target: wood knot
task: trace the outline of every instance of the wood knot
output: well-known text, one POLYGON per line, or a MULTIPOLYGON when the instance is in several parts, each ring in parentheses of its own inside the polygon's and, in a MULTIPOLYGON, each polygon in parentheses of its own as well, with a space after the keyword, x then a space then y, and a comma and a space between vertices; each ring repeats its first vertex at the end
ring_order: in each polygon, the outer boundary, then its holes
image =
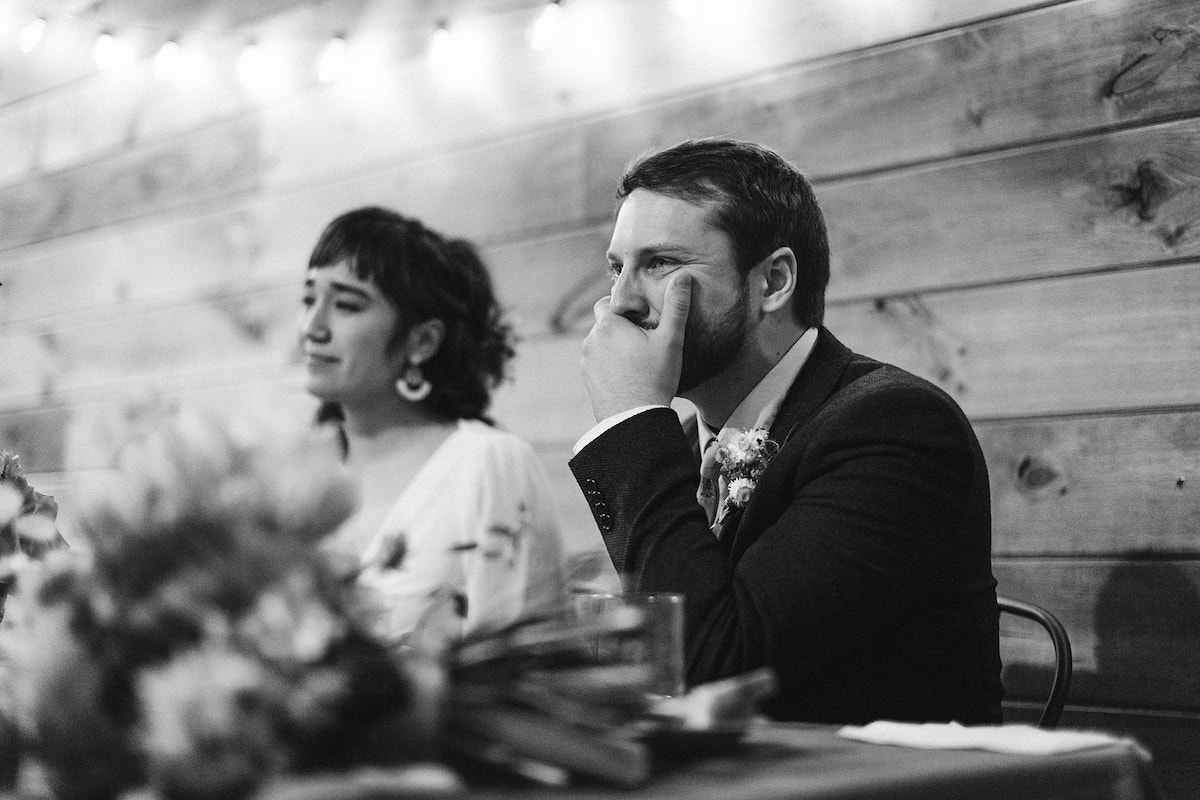
POLYGON ((1016 467, 1016 481, 1018 490, 1021 494, 1032 497, 1039 497, 1051 494, 1062 495, 1068 493, 1063 481, 1063 470, 1057 458, 1047 452, 1038 454, 1027 454, 1018 460, 1016 467))
POLYGON ((1103 96, 1110 98, 1126 95, 1150 86, 1164 73, 1183 58, 1196 43, 1199 34, 1191 28, 1159 28, 1152 35, 1153 44, 1146 46, 1126 64, 1119 69, 1106 86, 1103 96))
POLYGON ((967 107, 965 111, 966 117, 969 123, 976 128, 981 128, 984 123, 986 115, 986 108, 977 102, 972 101, 967 107))
POLYGON ((1140 220, 1148 222, 1153 221, 1159 209, 1172 195, 1172 180, 1153 160, 1145 159, 1137 164, 1130 179, 1124 183, 1112 184, 1110 187, 1114 194, 1117 208, 1130 208, 1140 220))

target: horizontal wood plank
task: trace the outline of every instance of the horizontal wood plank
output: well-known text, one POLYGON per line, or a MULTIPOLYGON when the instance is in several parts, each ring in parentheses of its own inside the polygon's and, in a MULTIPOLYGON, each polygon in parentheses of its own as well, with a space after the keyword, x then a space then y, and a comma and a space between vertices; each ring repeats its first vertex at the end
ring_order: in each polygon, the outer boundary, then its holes
POLYGON ((130 219, 216 196, 226 197, 250 190, 259 184, 259 149, 255 121, 244 118, 179 140, 137 150, 122 152, 85 167, 32 176, 0 189, 0 214, 6 222, 0 232, 0 250, 130 219))
MULTIPOLYGON (((1193 263, 895 298, 878 303, 856 302, 830 306, 829 327, 851 347, 929 378, 954 395, 973 418, 991 418, 1200 405, 1200 385, 1190 377, 1200 372, 1200 270, 1193 263)), ((286 364, 295 344, 295 288, 287 287, 229 296, 206 297, 189 304, 112 309, 115 315, 74 322, 67 318, 18 322, 0 328, 0 351, 9 367, 0 378, 0 407, 26 407, 51 388, 64 393, 92 392, 126 383, 139 372, 196 375, 286 364)), ((576 425, 584 399, 578 374, 578 330, 563 336, 526 338, 517 370, 539 391, 520 395, 519 407, 550 415, 556 438, 563 438, 561 424, 576 425)))
POLYGON ((965 284, 981 284, 1200 255, 1200 120, 1191 120, 1087 137, 816 186, 828 226, 833 260, 830 298, 871 297, 965 284))
POLYGON ((1189 264, 902 297, 874 303, 837 304, 828 310, 827 324, 848 346, 926 377, 948 390, 972 417, 996 417, 1200 404, 1200 384, 1192 377, 1200 372, 1200 269, 1189 264))
MULTIPOLYGON (((993 514, 993 552, 998 556, 1068 555, 1160 557, 1200 555, 1195 534, 1200 522, 1200 412, 1186 411, 1040 420, 995 420, 976 424, 990 470, 993 514)), ((556 448, 561 463, 570 458, 570 444, 593 424, 587 398, 577 371, 578 345, 566 344, 546 350, 523 349, 514 367, 515 380, 500 389, 491 411, 500 422, 541 447, 556 448)), ((103 459, 66 453, 69 427, 93 424, 98 393, 85 391, 74 404, 53 399, 0 412, 0 446, 18 452, 32 469, 54 471, 71 466, 81 469, 104 465, 103 459)), ((229 395, 259 391, 254 384, 225 387, 226 398, 209 406, 229 407, 229 395)), ((573 528, 591 525, 586 509, 569 514, 573 528)), ((116 404, 126 400, 119 396, 105 402, 116 404)))
MULTIPOLYGON (((577 225, 589 201, 577 188, 564 195, 554 182, 570 183, 578 154, 569 148, 552 151, 552 138, 494 148, 335 185, 211 204, 9 251, 0 264, 0 320, 40 318, 130 300, 177 302, 199 294, 239 293, 270 284, 294 286, 320 230, 334 215, 355 205, 379 202, 450 224, 444 231, 486 241, 504 228, 544 221, 547 227, 566 226, 562 232, 494 241, 484 249, 504 298, 525 334, 587 330, 593 301, 608 290, 603 259, 611 223, 577 225), (557 166, 543 175, 549 183, 527 182, 519 165, 536 154, 557 166), (492 176, 485 187, 474 177, 482 171, 492 176)), ((901 294, 1192 257, 1200 253, 1200 187, 1193 176, 1200 172, 1200 122, 1191 120, 819 186, 833 245, 834 271, 829 290, 830 303, 901 294)))
POLYGON ((988 461, 993 506, 993 551, 1000 555, 1120 555, 1143 557, 1151 554, 1200 556, 1200 410, 1071 418, 984 421, 975 425, 988 461))
MULTIPOLYGON (((994 565, 1000 594, 1040 604, 1056 615, 1068 630, 1074 654, 1074 675, 1069 701, 1074 704, 1200 711, 1200 561, 1041 559, 997 558, 994 565)), ((1002 656, 1005 660, 1004 681, 1013 699, 1045 699, 1054 660, 1047 636, 1029 625, 1007 620, 1002 624, 1002 656)))

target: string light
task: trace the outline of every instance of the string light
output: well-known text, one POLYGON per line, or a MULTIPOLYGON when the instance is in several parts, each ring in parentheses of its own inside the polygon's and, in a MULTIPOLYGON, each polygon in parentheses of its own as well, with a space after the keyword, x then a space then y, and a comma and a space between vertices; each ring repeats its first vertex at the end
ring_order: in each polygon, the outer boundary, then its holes
POLYGON ((161 81, 169 80, 177 73, 180 60, 180 47, 176 37, 168 38, 160 47, 153 58, 153 73, 155 78, 161 81))
POLYGON ((555 40, 561 20, 562 9, 560 0, 549 0, 527 34, 527 39, 532 49, 536 51, 546 51, 555 40))
POLYGON ((249 39, 239 56, 235 65, 235 73, 240 85, 262 99, 281 95, 288 90, 290 82, 289 70, 283 60, 277 43, 268 49, 256 39, 249 39))
POLYGON ((93 46, 92 55, 99 70, 106 72, 132 63, 134 56, 129 43, 119 40, 111 30, 105 28, 98 36, 93 46))
POLYGON ((345 33, 338 33, 326 45, 319 59, 317 69, 317 78, 322 84, 327 84, 337 80, 342 75, 345 64, 347 44, 345 33))
POLYGON ((93 46, 92 52, 93 58, 98 68, 103 71, 106 71, 114 66, 114 54, 115 44, 113 35, 110 30, 104 29, 98 36, 93 46))
POLYGON ((18 45, 21 51, 28 54, 34 50, 42 40, 47 23, 45 18, 39 17, 22 27, 18 35, 18 45))
POLYGON ((457 26, 452 30, 446 20, 441 20, 430 38, 428 55, 435 79, 458 90, 480 89, 485 74, 484 63, 486 57, 487 43, 480 35, 480 31, 471 27, 457 26))
POLYGON ((429 51, 430 58, 436 65, 446 65, 452 57, 453 39, 447 21, 443 19, 438 22, 430 38, 429 51))
MULTIPOLYGON (((232 78, 259 95, 295 88, 299 73, 293 70, 296 51, 304 52, 312 65, 309 77, 323 84, 343 81, 349 69, 362 69, 376 37, 356 35, 351 46, 350 31, 337 31, 320 46, 311 40, 297 49, 281 37, 278 47, 264 47, 257 33, 248 41, 243 39, 239 52, 233 40, 246 35, 236 30, 156 31, 155 24, 113 23, 106 18, 107 0, 94 0, 85 12, 49 12, 34 19, 9 13, 11 34, 24 54, 46 49, 46 41, 58 41, 57 28, 61 20, 68 27, 89 29, 95 38, 90 52, 97 69, 103 73, 136 61, 139 42, 148 36, 162 43, 147 55, 147 73, 158 80, 175 84, 206 78, 226 61, 220 54, 230 50, 226 45, 208 46, 205 41, 223 40, 238 52, 232 78), (181 35, 186 38, 186 46, 181 45, 181 35)), ((475 14, 464 21, 440 18, 429 37, 427 57, 438 78, 462 88, 484 88, 491 73, 486 67, 492 50, 486 27, 473 24, 475 14)), ((564 38, 573 32, 565 28, 564 0, 543 0, 524 35, 530 47, 540 52, 553 48, 565 57, 581 56, 564 38)), ((390 54, 380 59, 378 69, 386 69, 395 56, 395 36, 393 31, 390 54)), ((0 28, 4 28, 5 11, 10 9, 9 0, 0 0, 0 28)), ((30 5, 47 0, 23 0, 30 5)), ((715 0, 691 0, 710 5, 715 0)))
POLYGON ((263 71, 263 58, 261 50, 256 40, 251 39, 245 45, 237 60, 235 67, 235 73, 240 83, 247 88, 253 88, 261 79, 263 71))

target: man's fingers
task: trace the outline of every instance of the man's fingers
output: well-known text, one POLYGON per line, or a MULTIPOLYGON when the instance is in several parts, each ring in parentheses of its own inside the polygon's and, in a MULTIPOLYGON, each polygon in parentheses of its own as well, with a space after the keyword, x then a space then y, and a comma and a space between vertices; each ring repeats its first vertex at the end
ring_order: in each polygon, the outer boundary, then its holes
POLYGON ((659 330, 674 339, 681 341, 684 335, 685 328, 690 309, 691 297, 691 276, 683 271, 672 276, 665 292, 662 311, 659 324, 659 330))
POLYGON ((607 316, 611 302, 611 295, 606 295, 597 300, 593 307, 594 316, 596 321, 598 322, 605 316, 607 316))

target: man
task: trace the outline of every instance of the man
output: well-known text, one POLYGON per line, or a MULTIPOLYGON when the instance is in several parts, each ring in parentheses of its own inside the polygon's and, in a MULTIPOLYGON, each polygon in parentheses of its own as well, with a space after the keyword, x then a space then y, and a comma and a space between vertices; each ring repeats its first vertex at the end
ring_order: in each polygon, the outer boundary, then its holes
POLYGON ((571 465, 628 591, 678 591, 685 595, 688 684, 694 685, 769 664, 781 687, 763 710, 779 719, 857 724, 876 719, 994 723, 1001 719, 997 611, 990 561, 990 500, 985 462, 970 424, 950 396, 918 377, 847 350, 822 324, 829 255, 823 219, 807 180, 778 154, 752 143, 697 139, 642 158, 627 170, 619 186, 620 205, 608 253, 613 288, 595 307, 595 325, 583 345, 583 372, 598 425, 578 442, 571 465), (750 441, 751 470, 738 469, 739 431, 769 430, 769 443, 750 441), (676 395, 691 401, 699 416, 682 424, 669 404, 676 395))

